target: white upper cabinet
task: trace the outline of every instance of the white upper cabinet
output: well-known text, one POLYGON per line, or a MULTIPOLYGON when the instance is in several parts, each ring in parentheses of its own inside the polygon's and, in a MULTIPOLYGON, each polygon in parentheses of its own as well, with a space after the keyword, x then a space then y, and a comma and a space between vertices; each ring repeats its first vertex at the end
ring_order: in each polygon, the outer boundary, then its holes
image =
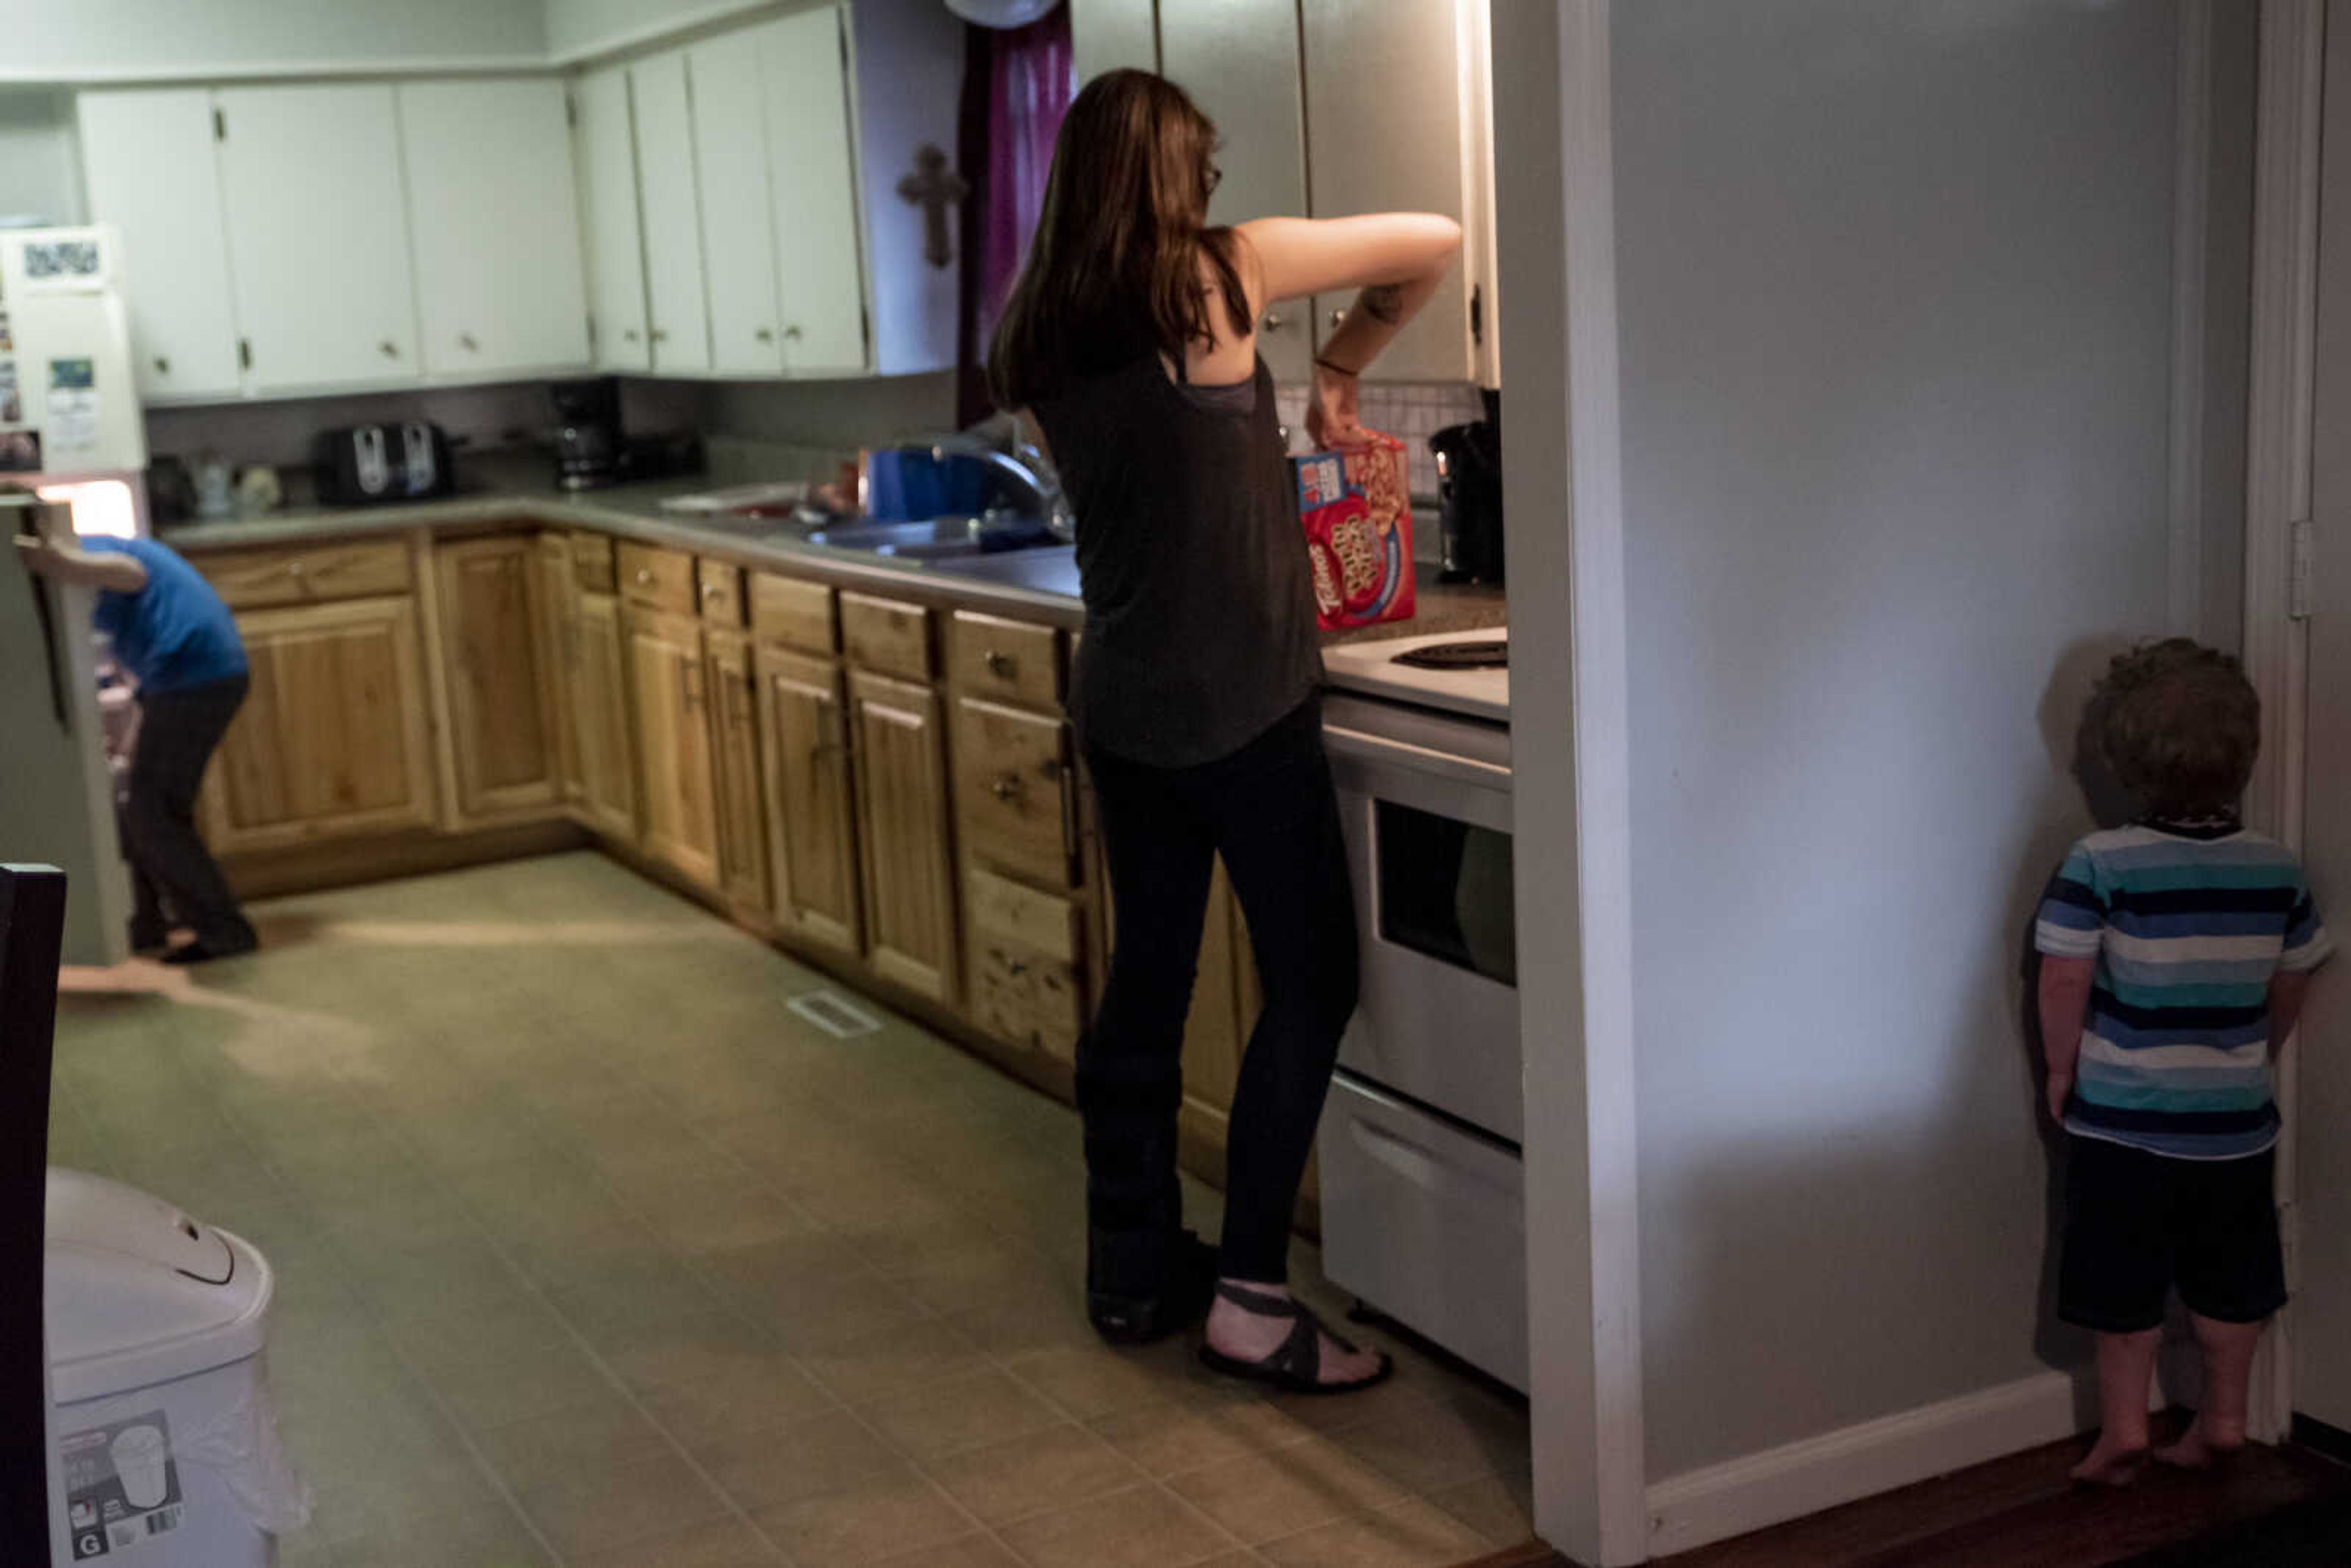
MULTIPOLYGON (((1156 8, 1154 0, 1070 0, 1075 76, 1081 86, 1108 70, 1127 67, 1152 72, 1162 68, 1160 51, 1165 37, 1155 36, 1155 8, 1170 14, 1160 18, 1159 28, 1163 35, 1169 21, 1180 21, 1193 0, 1179 0, 1176 5, 1156 8)), ((1290 13, 1291 4, 1268 7, 1290 13)), ((1174 77, 1172 65, 1165 68, 1174 77)))
POLYGON ((872 333, 872 369, 885 375, 951 369, 957 361, 960 266, 959 179, 954 169, 963 64, 963 23, 938 0, 855 0, 846 10, 858 132, 856 161, 872 333))
POLYGON ((664 374, 706 372, 712 365, 686 57, 684 51, 673 51, 634 63, 629 69, 635 129, 640 211, 645 262, 653 369, 664 374))
POLYGON ((240 375, 218 181, 211 93, 204 89, 82 91, 78 99, 79 134, 91 218, 116 225, 122 237, 123 285, 128 295, 140 392, 147 401, 228 396, 239 392, 240 375))
POLYGON ((854 153, 841 16, 827 5, 766 26, 758 37, 759 93, 766 109, 776 274, 785 369, 795 375, 854 375, 868 365, 854 153))
POLYGON ((564 85, 552 78, 405 83, 397 89, 426 374, 448 379, 577 370, 590 362, 580 240, 564 85))
POLYGON ((611 68, 581 76, 575 89, 575 146, 580 176, 580 204, 597 366, 606 371, 643 372, 652 369, 652 350, 647 333, 646 288, 628 75, 625 68, 611 68))
POLYGON ((385 84, 222 89, 214 97, 224 121, 218 161, 236 318, 250 357, 248 389, 267 392, 353 387, 415 381, 419 363, 410 237, 400 192, 401 152, 392 88, 385 84))
MULTIPOLYGON (((1306 156, 1297 16, 1292 0, 1186 0, 1160 9, 1159 39, 1163 73, 1186 90, 1219 129, 1221 181, 1212 199, 1210 220, 1224 225, 1259 217, 1308 214, 1306 156)), ((1309 378, 1313 352, 1312 300, 1274 301, 1259 319, 1259 351, 1277 380, 1292 383, 1309 378)))
MULTIPOLYGON (((1310 175, 1314 216, 1329 218, 1384 210, 1432 211, 1462 220, 1466 208, 1459 5, 1479 0, 1301 0, 1306 120, 1311 127, 1310 175)), ((1376 361, 1372 374, 1391 381, 1465 381, 1475 375, 1466 267, 1457 265, 1436 294, 1376 361)), ((1324 299, 1322 329, 1347 301, 1324 299)))
POLYGON ((701 236, 714 370, 726 373, 777 375, 781 367, 768 143, 762 109, 759 51, 742 35, 726 35, 697 44, 687 51, 701 236))

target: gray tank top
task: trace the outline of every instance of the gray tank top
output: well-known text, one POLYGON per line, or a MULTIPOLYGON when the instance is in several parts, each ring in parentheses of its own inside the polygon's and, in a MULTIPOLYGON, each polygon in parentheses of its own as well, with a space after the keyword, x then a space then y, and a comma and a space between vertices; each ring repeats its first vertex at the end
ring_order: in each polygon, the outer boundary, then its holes
POLYGON ((1249 382, 1228 387, 1177 385, 1153 357, 1119 371, 1076 382, 1036 408, 1075 517, 1081 594, 1087 613, 1071 686, 1071 713, 1083 745, 1131 760, 1165 768, 1194 766, 1234 753, 1307 700, 1323 678, 1311 576, 1270 371, 1260 358, 1249 382))

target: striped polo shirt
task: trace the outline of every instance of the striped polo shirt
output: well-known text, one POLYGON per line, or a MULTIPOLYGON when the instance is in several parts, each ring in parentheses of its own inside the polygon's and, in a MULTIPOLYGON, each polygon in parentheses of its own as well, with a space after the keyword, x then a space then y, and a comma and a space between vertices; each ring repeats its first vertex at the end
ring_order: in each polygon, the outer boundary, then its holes
POLYGON ((2332 947, 2294 855, 2272 840, 2223 821, 2210 825, 2143 824, 2092 834, 2073 847, 2040 906, 2034 945, 2046 956, 2095 956, 2095 986, 2065 1125, 2069 1132, 2180 1158, 2218 1160, 2255 1155, 2273 1145, 2281 1124, 2272 1092, 2267 988, 2278 970, 2310 970, 2326 959, 2332 947))

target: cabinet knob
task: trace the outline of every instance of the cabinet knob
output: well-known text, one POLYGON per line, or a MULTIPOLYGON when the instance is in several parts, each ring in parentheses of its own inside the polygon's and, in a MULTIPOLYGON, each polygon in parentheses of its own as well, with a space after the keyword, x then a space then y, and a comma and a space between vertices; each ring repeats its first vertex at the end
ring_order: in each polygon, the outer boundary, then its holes
POLYGON ((659 343, 666 341, 668 338, 667 330, 657 328, 653 328, 651 332, 651 340, 655 343, 659 343))
POLYGON ((477 351, 478 347, 477 341, 472 334, 460 332, 457 340, 459 346, 468 352, 477 351))
POLYGON ((1021 792, 1021 782, 1016 775, 1007 774, 998 778, 989 786, 991 795, 999 801, 1008 801, 1018 797, 1021 792))
POLYGON ((395 343, 389 340, 385 340, 380 343, 379 347, 381 354, 386 357, 395 359, 399 357, 399 350, 395 343))
POLYGON ((1347 314, 1345 308, 1334 308, 1330 313, 1329 325, 1335 329, 1343 325, 1347 314))
POLYGON ((154 357, 153 362, 156 371, 161 374, 170 374, 170 361, 168 356, 159 355, 154 357))
POLYGON ((635 328, 623 329, 622 336, 624 341, 633 343, 639 340, 640 333, 635 328))
POLYGON ((772 343, 775 340, 775 334, 771 328, 762 327, 756 329, 754 336, 758 342, 765 343, 772 343))
POLYGON ((801 328, 797 325, 790 325, 786 328, 784 335, 787 340, 799 341, 803 336, 801 328))
POLYGON ((1287 319, 1278 312, 1270 312, 1264 316, 1260 324, 1260 331, 1268 333, 1274 333, 1283 331, 1288 326, 1287 319))
POLYGON ((295 559, 288 562, 287 570, 289 576, 299 578, 304 574, 304 563, 299 559, 295 559))
POLYGON ((653 576, 649 570, 641 567, 634 572, 634 580, 641 586, 649 586, 653 581, 653 576))
POLYGON ((1013 667, 1013 661, 1008 655, 990 648, 983 653, 982 661, 989 672, 1000 678, 1008 678, 1013 667))

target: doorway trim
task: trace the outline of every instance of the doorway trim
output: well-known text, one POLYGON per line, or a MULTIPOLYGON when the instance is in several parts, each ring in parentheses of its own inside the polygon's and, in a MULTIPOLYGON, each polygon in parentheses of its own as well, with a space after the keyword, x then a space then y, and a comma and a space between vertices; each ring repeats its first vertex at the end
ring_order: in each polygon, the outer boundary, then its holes
MULTIPOLYGON (((2246 799, 2246 821, 2299 852, 2304 840, 2308 637, 2292 601, 2296 525, 2307 519, 2311 502, 2320 146, 2322 129, 2326 0, 2262 0, 2260 28, 2248 436, 2243 664, 2262 700, 2262 751, 2246 799)), ((2279 1442, 2290 1428, 2293 1402, 2294 1309, 2287 1307, 2264 1342, 2254 1372, 2250 1427, 2256 1440, 2279 1442)), ((2282 1052, 2276 1092, 2285 1123, 2277 1160, 2277 1196, 2286 1243, 2289 1284, 2296 1283, 2296 1052, 2282 1052)))
POLYGON ((1546 0, 1493 6, 1494 119, 1510 141, 1497 149, 1498 300, 1513 382, 1503 460, 1506 515, 1512 518, 1507 591, 1512 640, 1512 752, 1525 1125, 1524 1154, 1534 1522, 1543 1540, 1580 1563, 1608 1568, 1648 1560, 1634 1047, 1629 737, 1610 77, 1611 0, 1546 0))

